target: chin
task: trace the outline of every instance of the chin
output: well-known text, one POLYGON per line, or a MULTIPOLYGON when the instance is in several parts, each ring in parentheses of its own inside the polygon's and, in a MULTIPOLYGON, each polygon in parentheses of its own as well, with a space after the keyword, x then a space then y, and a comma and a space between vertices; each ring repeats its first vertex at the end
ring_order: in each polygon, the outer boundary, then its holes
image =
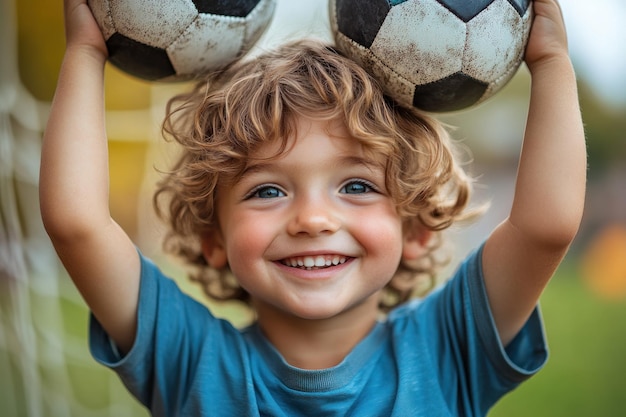
POLYGON ((291 314, 301 319, 308 320, 325 320, 330 319, 339 315, 345 311, 344 309, 332 308, 325 308, 313 307, 309 309, 304 309, 300 308, 295 311, 290 311, 291 314))
POLYGON ((295 308, 289 310, 290 314, 305 320, 326 320, 331 319, 348 314, 357 314, 363 316, 368 314, 367 312, 371 309, 377 310, 377 298, 375 299, 371 299, 355 304, 348 304, 342 305, 337 303, 335 299, 331 305, 324 303, 308 302, 307 305, 300 304, 295 308))

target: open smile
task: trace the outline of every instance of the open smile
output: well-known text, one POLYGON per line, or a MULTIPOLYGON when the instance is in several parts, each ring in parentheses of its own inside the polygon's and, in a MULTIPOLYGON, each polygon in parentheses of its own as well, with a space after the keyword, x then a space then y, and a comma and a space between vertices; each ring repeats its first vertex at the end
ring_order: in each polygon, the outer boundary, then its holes
POLYGON ((343 264, 351 258, 341 255, 316 255, 314 256, 304 256, 292 257, 281 260, 280 263, 286 266, 302 269, 309 270, 322 269, 343 264))

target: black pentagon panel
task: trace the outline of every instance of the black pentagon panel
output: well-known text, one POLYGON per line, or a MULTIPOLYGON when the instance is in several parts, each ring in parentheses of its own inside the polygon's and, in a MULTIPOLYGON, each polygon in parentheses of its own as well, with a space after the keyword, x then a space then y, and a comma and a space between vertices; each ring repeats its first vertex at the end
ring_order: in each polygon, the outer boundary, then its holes
POLYGON ((436 0, 442 5, 464 22, 468 22, 490 5, 495 0, 436 0))
POLYGON ((256 6, 260 0, 192 0, 197 9, 201 13, 239 17, 246 17, 256 6))
POLYGON ((391 7, 387 0, 370 0, 366 1, 358 0, 336 0, 336 6, 337 26, 339 31, 357 43, 367 48, 371 46, 391 7))
POLYGON ((488 86, 487 84, 462 73, 456 73, 431 83, 416 86, 413 98, 413 105, 418 108, 426 111, 435 112, 446 112, 460 110, 468 107, 478 102, 485 92, 488 86))
POLYGON ((148 80, 154 81, 175 75, 175 71, 165 50, 157 48, 138 42, 118 33, 114 33, 106 42, 109 54, 109 61, 114 65, 126 72, 137 77, 148 80))
POLYGON ((519 14, 519 15, 523 17, 530 6, 531 0, 508 0, 509 2, 515 9, 519 14))

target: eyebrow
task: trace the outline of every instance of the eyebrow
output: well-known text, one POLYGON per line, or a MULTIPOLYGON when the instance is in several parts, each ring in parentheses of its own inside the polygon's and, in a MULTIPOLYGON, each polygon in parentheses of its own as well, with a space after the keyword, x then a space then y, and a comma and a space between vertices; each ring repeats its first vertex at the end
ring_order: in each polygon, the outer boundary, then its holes
MULTIPOLYGON (((335 163, 339 166, 362 166, 371 171, 378 169, 384 170, 384 164, 381 163, 373 159, 364 157, 350 155, 346 155, 336 159, 335 163)), ((276 159, 270 159, 270 162, 259 162, 248 165, 243 171, 240 176, 240 179, 258 172, 271 171, 271 167, 276 159)))
POLYGON ((339 159, 339 163, 347 165, 360 165, 366 168, 370 171, 376 168, 384 170, 385 165, 379 161, 369 158, 365 157, 353 156, 346 156, 339 159))

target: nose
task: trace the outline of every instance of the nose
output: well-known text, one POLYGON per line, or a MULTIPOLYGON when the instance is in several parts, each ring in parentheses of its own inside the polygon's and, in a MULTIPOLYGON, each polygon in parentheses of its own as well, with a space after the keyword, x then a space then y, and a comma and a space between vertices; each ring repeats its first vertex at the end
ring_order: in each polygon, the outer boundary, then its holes
POLYGON ((295 236, 300 235, 317 236, 336 232, 341 226, 340 218, 338 214, 338 210, 329 199, 317 195, 302 198, 295 204, 288 223, 287 230, 289 234, 295 236))

